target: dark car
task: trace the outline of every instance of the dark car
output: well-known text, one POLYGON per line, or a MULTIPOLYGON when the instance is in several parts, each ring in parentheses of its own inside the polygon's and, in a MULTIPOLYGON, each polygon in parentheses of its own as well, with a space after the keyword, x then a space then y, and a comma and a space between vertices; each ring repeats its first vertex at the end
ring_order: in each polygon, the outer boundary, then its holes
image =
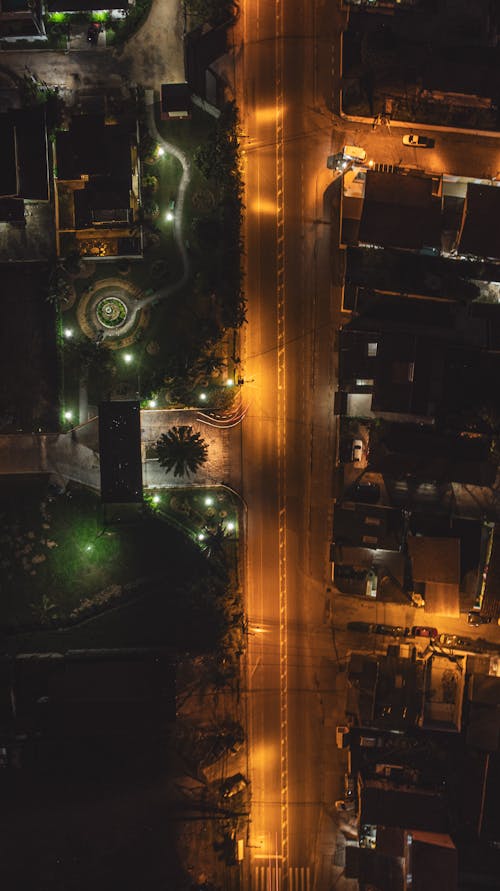
POLYGON ((483 616, 477 611, 473 610, 468 613, 468 624, 477 627, 483 624, 487 624, 491 623, 492 619, 491 617, 483 616))
POLYGON ((439 634, 438 641, 440 645, 450 648, 469 649, 474 645, 473 639, 452 634, 441 633, 443 634, 439 634))
POLYGON ((100 22, 91 22, 88 28, 87 33, 87 41, 92 44, 97 44, 99 35, 102 29, 102 26, 100 22))
POLYGON ((374 628, 375 633, 385 635, 399 637, 404 637, 409 636, 409 628, 401 626, 396 626, 381 624, 377 624, 374 628))
POLYGON ((355 631, 368 633, 373 632, 374 628, 374 624, 360 621, 353 621, 348 623, 347 624, 347 630, 351 631, 355 631))
POLYGON ((231 798, 245 790, 249 783, 242 773, 238 773, 225 780, 221 788, 222 798, 231 798))
POLYGON ((438 631, 436 628, 428 626, 413 626, 411 629, 411 636, 416 637, 418 636, 430 638, 438 638, 438 631))

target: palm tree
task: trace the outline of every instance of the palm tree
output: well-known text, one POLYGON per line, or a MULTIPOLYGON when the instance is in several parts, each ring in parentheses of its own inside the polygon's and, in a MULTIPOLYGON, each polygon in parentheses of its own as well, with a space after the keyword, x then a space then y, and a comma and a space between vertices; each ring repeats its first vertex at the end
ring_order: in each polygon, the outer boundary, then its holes
POLYGON ((194 433, 192 426, 175 426, 160 437, 156 444, 156 450, 160 465, 168 472, 173 469, 174 476, 190 476, 190 473, 196 473, 201 466, 206 463, 208 456, 208 447, 199 432, 194 433))

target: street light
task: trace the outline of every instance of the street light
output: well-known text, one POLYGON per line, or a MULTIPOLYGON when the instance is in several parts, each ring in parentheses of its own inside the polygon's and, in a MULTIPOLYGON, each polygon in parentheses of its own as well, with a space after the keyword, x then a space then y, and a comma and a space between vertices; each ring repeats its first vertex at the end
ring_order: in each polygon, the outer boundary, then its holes
POLYGON ((234 382, 233 378, 228 378, 226 382, 226 386, 230 387, 234 386, 234 382))
POLYGON ((70 339, 73 335, 73 330, 70 328, 65 328, 64 330, 64 334, 65 338, 70 339))
POLYGON ((156 494, 156 495, 153 496, 152 500, 154 504, 158 504, 160 501, 160 496, 156 494))
POLYGON ((207 496, 204 502, 206 506, 210 506, 213 505, 213 499, 211 496, 207 496))
POLYGON ((64 416, 65 420, 69 421, 72 420, 73 416, 73 412, 71 410, 67 410, 64 412, 64 416))
POLYGON ((149 409, 150 408, 156 408, 157 404, 157 403, 156 399, 150 399, 148 402, 149 409))
POLYGON ((174 216, 173 212, 169 210, 169 211, 166 212, 165 218, 167 222, 171 222, 174 220, 174 216))
POLYGON ((197 537, 200 542, 204 540, 206 536, 205 535, 204 533, 200 532, 197 537))
POLYGON ((235 526, 234 522, 230 521, 226 524, 226 527, 229 532, 234 531, 235 527, 235 526))
POLYGON ((125 353, 124 356, 124 360, 126 364, 128 364, 132 363, 133 359, 133 356, 129 353, 125 353))
POLYGON ((206 401, 207 397, 207 395, 205 392, 201 392, 199 396, 200 401, 206 401))
POLYGON ((165 151, 163 147, 159 145, 160 146, 157 146, 156 152, 158 157, 163 157, 165 153, 165 151))

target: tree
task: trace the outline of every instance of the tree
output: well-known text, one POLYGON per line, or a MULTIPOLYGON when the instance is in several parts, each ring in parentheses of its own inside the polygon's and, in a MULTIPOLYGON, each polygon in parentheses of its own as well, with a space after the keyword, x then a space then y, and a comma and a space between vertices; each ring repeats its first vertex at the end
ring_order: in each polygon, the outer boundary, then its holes
POLYGON ((196 473, 201 466, 205 464, 208 458, 208 447, 199 432, 194 433, 191 426, 175 426, 160 437, 156 444, 156 449, 160 465, 165 468, 167 472, 173 470, 175 476, 179 477, 185 475, 189 477, 191 473, 196 473))

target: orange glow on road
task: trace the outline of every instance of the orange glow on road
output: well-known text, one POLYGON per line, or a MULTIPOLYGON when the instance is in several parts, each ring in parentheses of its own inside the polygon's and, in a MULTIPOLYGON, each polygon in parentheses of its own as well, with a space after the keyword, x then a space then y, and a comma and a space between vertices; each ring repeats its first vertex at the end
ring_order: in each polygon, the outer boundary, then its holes
POLYGON ((269 200, 264 198, 260 198, 255 201, 251 203, 249 208, 251 212, 258 213, 264 215, 276 215, 277 209, 275 201, 269 200))
POLYGON ((256 109, 255 114, 255 119, 257 124, 276 123, 276 107, 274 104, 270 106, 265 106, 256 109))

